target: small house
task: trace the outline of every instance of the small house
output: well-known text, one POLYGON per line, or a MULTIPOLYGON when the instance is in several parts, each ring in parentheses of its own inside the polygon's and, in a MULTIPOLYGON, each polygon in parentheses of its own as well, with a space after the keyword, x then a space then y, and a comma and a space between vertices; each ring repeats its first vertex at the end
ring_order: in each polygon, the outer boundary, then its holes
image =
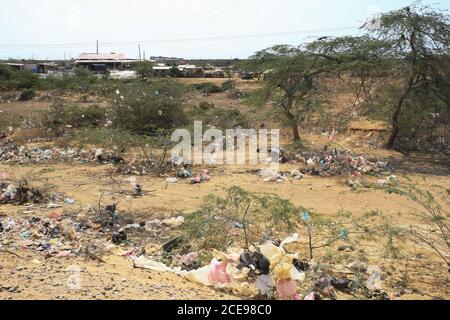
POLYGON ((73 62, 77 66, 84 66, 88 68, 93 71, 100 72, 105 71, 109 69, 119 69, 127 67, 131 64, 138 61, 134 59, 125 59, 124 54, 120 53, 110 53, 106 54, 102 53, 83 53, 73 62))

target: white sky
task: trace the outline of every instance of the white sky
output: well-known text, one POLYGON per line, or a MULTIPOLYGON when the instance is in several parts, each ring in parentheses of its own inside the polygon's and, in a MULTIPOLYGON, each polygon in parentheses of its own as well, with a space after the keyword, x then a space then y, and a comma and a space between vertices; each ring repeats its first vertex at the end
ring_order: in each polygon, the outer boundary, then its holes
MULTIPOLYGON (((81 52, 95 52, 95 40, 100 40, 100 52, 123 52, 130 58, 136 58, 138 54, 137 43, 106 46, 101 42, 118 42, 131 41, 142 42, 142 49, 148 57, 152 55, 175 56, 189 58, 242 58, 247 57, 256 51, 277 44, 298 44, 315 36, 332 35, 355 34, 358 30, 340 30, 304 33, 293 35, 278 35, 220 40, 184 41, 177 41, 162 43, 143 43, 147 41, 194 38, 249 34, 262 34, 305 30, 330 29, 359 26, 376 10, 383 12, 409 5, 412 0, 224 0, 40 0, 0 0, 0 58, 29 58, 33 56, 42 59, 62 59, 65 53, 67 57, 75 57, 81 52), (36 47, 22 47, 30 44, 65 44, 67 43, 93 43, 89 46, 48 48, 36 47)), ((422 1, 426 4, 433 4, 446 9, 450 9, 450 0, 422 1)))

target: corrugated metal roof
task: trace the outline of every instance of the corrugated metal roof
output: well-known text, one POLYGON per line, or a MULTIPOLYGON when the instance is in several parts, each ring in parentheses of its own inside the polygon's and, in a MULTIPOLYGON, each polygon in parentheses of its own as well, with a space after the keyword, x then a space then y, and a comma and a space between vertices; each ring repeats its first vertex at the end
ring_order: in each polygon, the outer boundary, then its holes
POLYGON ((113 63, 128 63, 137 62, 137 60, 129 59, 125 59, 125 58, 124 54, 120 53, 111 53, 107 54, 103 53, 96 54, 98 53, 83 53, 79 55, 78 59, 75 60, 75 64, 79 64, 86 63, 91 64, 98 63, 102 64, 113 63))
POLYGON ((124 60, 125 58, 124 54, 120 53, 83 53, 81 54, 80 54, 77 60, 124 60))
POLYGON ((99 63, 97 64, 114 63, 130 63, 137 62, 137 60, 127 60, 123 59, 125 60, 75 60, 75 64, 87 63, 92 64, 99 63))

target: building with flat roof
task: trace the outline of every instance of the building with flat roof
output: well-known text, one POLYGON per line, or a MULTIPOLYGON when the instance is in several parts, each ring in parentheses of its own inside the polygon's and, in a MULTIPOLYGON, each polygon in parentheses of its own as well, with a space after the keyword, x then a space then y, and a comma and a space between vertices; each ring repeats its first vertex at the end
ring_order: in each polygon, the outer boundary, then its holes
POLYGON ((126 59, 123 53, 83 53, 73 62, 77 66, 84 66, 88 67, 91 71, 105 71, 108 69, 115 69, 127 67, 131 64, 138 62, 138 60, 134 59, 126 59))

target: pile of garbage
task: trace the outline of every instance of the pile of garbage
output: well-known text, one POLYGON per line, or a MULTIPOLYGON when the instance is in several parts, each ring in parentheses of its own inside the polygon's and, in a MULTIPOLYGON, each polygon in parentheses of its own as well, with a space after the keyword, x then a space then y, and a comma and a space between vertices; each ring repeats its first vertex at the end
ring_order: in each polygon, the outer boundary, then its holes
POLYGON ((390 175, 395 170, 389 161, 372 161, 361 155, 357 156, 352 155, 347 152, 343 152, 336 149, 330 150, 326 148, 319 154, 308 153, 292 155, 285 150, 281 148, 276 150, 267 149, 273 155, 265 162, 270 163, 275 155, 278 159, 278 163, 305 163, 304 167, 288 172, 281 172, 270 167, 264 168, 256 172, 259 176, 263 178, 265 182, 280 183, 287 181, 300 180, 306 175, 326 177, 329 176, 339 176, 346 175, 354 177, 358 177, 369 174, 376 175, 390 175))
POLYGON ((86 257, 101 261, 104 254, 116 249, 122 251, 121 255, 126 257, 131 255, 142 254, 148 239, 163 241, 170 239, 167 235, 172 229, 180 226, 184 221, 183 217, 137 222, 132 218, 124 214, 119 213, 115 204, 106 206, 99 211, 91 206, 77 214, 70 214, 61 209, 61 205, 55 203, 46 207, 47 213, 37 215, 31 211, 14 216, 0 216, 0 250, 19 251, 27 250, 47 257, 64 258, 76 256, 86 257))
POLYGON ((94 161, 102 164, 113 163, 123 163, 124 159, 116 155, 116 152, 111 150, 81 148, 76 149, 68 147, 64 149, 62 148, 42 148, 38 146, 31 148, 14 144, 7 144, 9 145, 0 146, 0 163, 5 164, 34 164, 53 161, 58 162, 73 162, 86 163, 94 161))
POLYGON ((192 175, 192 169, 190 169, 189 165, 185 165, 182 158, 172 159, 165 160, 164 157, 151 154, 146 154, 144 159, 140 159, 136 156, 125 164, 120 165, 116 167, 116 173, 140 176, 151 174, 156 174, 160 176, 164 176, 169 173, 173 173, 174 176, 169 178, 168 182, 174 183, 178 181, 177 177, 178 178, 191 178, 188 173, 183 173, 179 176, 180 168, 189 168, 192 175))
POLYGON ((0 183, 0 204, 15 204, 36 203, 40 203, 44 202, 45 197, 41 191, 36 188, 25 186, 17 186, 9 182, 5 181, 0 183))
POLYGON ((82 249, 78 242, 81 240, 80 233, 88 228, 88 224, 78 223, 69 218, 64 216, 61 212, 51 211, 46 218, 36 217, 38 216, 10 218, 0 219, 0 231, 1 246, 16 251, 31 250, 44 256, 62 258, 81 252, 82 249))
MULTIPOLYGON (((225 289, 240 296, 248 298, 272 298, 287 300, 311 300, 338 299, 338 292, 352 295, 359 292, 370 298, 376 297, 377 292, 346 277, 337 277, 315 270, 314 261, 308 262, 300 260, 298 253, 292 254, 287 251, 286 244, 298 241, 298 234, 294 234, 282 241, 279 245, 269 242, 246 249, 230 248, 225 252, 213 250, 213 258, 209 264, 199 267, 199 253, 192 252, 176 257, 173 262, 176 266, 172 267, 161 262, 156 259, 146 255, 136 256, 132 254, 129 258, 133 261, 134 267, 161 272, 169 272, 177 274, 190 282, 219 289, 225 289)), ((163 246, 164 250, 171 250, 182 242, 178 237, 169 242, 170 246, 163 246)))
POLYGON ((355 156, 347 154, 344 154, 336 149, 334 149, 328 153, 326 149, 321 155, 315 155, 308 157, 297 156, 298 159, 306 164, 306 168, 300 169, 301 173, 317 176, 334 176, 345 175, 345 174, 357 177, 368 174, 380 174, 391 173, 395 170, 388 161, 386 162, 378 161, 374 162, 369 160, 363 156, 355 156))
MULTIPOLYGON (((347 277, 336 277, 321 271, 313 261, 305 261, 300 258, 298 253, 292 253, 287 248, 289 244, 300 241, 297 233, 278 243, 268 242, 259 245, 255 244, 247 249, 237 248, 229 248, 224 252, 214 250, 210 252, 214 259, 205 265, 199 257, 200 253, 192 250, 191 245, 180 236, 175 236, 178 228, 184 224, 184 216, 148 220, 140 220, 119 212, 115 203, 104 207, 100 210, 89 207, 76 214, 69 214, 61 210, 50 209, 46 215, 22 214, 15 216, 0 216, 0 249, 12 252, 30 251, 47 258, 66 259, 73 257, 82 257, 104 263, 103 257, 107 254, 118 255, 131 261, 135 268, 174 273, 193 283, 228 291, 243 297, 295 300, 337 299, 337 292, 353 294, 362 287, 347 277)), ((378 294, 365 287, 366 296, 378 294)))
POLYGON ((256 247, 252 247, 247 250, 231 248, 226 252, 213 251, 214 257, 209 265, 197 268, 198 253, 192 252, 179 257, 180 267, 170 267, 147 256, 131 256, 135 267, 164 272, 172 272, 178 274, 187 280, 197 284, 230 290, 236 294, 247 297, 253 297, 261 295, 275 294, 282 299, 303 299, 296 291, 300 283, 305 280, 305 264, 298 263, 298 254, 288 254, 283 247, 289 240, 276 247, 271 242, 256 247))

